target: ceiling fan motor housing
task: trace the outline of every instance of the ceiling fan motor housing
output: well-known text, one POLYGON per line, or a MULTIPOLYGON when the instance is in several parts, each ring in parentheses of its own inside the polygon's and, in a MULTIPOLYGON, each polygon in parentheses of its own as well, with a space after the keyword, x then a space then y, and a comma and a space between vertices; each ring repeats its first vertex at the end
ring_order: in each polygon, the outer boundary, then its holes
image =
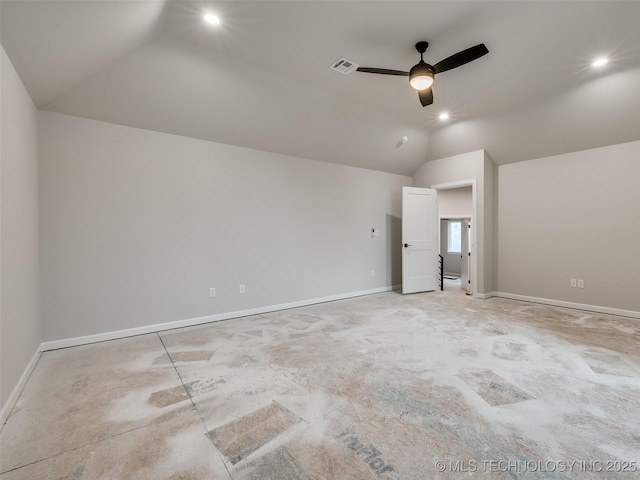
POLYGON ((433 84, 435 71, 432 66, 424 62, 423 55, 429 44, 425 41, 416 42, 415 48, 420 54, 420 62, 411 68, 409 75, 409 84, 415 89, 419 91, 427 89, 433 84))

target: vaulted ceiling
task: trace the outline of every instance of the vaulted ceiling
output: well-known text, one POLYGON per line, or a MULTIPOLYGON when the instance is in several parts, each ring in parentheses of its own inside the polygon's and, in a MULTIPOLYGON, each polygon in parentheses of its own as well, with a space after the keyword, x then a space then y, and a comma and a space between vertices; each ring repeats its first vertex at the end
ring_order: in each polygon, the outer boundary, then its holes
POLYGON ((1 42, 38 108, 60 113, 295 156, 409 175, 425 161, 484 148, 497 163, 502 164, 640 139, 640 1, 569 2, 553 1, 228 1, 20 1, 0 0, 1 42), (424 59, 431 64, 468 47, 484 42, 491 53, 471 63, 436 76, 433 105, 423 108, 406 78, 353 72, 345 76, 328 68, 342 56, 362 66, 407 70, 420 59, 413 46, 422 39, 430 43, 424 59), (200 19, 204 10, 214 11, 223 19, 219 27, 208 26, 200 19), (610 62, 599 70, 590 66, 597 56, 607 56, 610 62), (437 119, 442 110, 451 113, 448 122, 437 119))

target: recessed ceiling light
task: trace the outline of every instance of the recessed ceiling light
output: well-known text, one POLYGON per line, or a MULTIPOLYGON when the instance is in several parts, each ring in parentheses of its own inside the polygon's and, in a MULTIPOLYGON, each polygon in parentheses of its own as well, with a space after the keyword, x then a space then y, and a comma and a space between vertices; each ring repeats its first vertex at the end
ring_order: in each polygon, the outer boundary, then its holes
POLYGON ((443 112, 439 115, 439 119, 441 120, 445 120, 449 119, 449 114, 447 112, 443 112))
POLYGON ((606 58, 597 58, 592 64, 593 67, 599 67, 603 66, 608 63, 608 59, 606 58))
POLYGON ((219 17, 211 13, 205 13, 202 18, 207 23, 211 25, 220 25, 221 21, 219 17))

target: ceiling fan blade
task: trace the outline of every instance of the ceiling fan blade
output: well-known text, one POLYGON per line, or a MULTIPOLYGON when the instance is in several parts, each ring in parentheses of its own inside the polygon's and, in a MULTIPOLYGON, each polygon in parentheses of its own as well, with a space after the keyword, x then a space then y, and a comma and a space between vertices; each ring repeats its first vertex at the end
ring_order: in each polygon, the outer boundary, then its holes
POLYGON ((433 103, 433 93, 432 88, 426 88, 428 89, 420 90, 418 92, 419 98, 421 103, 423 107, 425 107, 433 103))
POLYGON ((479 58, 489 52, 487 48, 484 44, 480 44, 457 53, 437 63, 433 67, 436 74, 456 68, 479 58))
POLYGON ((356 71, 367 73, 382 74, 386 75, 405 76, 409 76, 409 72, 400 71, 396 70, 384 69, 376 68, 358 67, 356 71))

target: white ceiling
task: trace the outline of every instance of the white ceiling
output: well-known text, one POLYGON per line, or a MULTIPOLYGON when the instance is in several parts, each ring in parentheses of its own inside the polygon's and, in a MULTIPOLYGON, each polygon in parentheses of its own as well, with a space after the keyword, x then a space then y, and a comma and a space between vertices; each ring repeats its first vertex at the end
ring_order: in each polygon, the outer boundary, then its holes
POLYGON ((98 0, 70 1, 0 1, 1 42, 38 108, 82 117, 302 157, 409 175, 425 161, 485 147, 497 165, 640 139, 640 1, 570 2, 512 1, 237 1, 225 2, 98 0), (355 73, 346 76, 328 69, 341 56, 364 66, 408 70, 420 59, 413 46, 422 39, 431 43, 424 59, 432 64, 468 47, 484 42, 491 53, 465 66, 435 76, 434 104, 423 108, 405 78, 355 73), (207 27, 199 18, 205 8, 217 12, 224 21, 220 28, 207 27), (611 62, 601 70, 589 68, 594 56, 607 55, 611 62), (446 124, 436 118, 443 109, 453 116, 446 124), (405 145, 398 144, 404 134, 410 138, 405 145))

